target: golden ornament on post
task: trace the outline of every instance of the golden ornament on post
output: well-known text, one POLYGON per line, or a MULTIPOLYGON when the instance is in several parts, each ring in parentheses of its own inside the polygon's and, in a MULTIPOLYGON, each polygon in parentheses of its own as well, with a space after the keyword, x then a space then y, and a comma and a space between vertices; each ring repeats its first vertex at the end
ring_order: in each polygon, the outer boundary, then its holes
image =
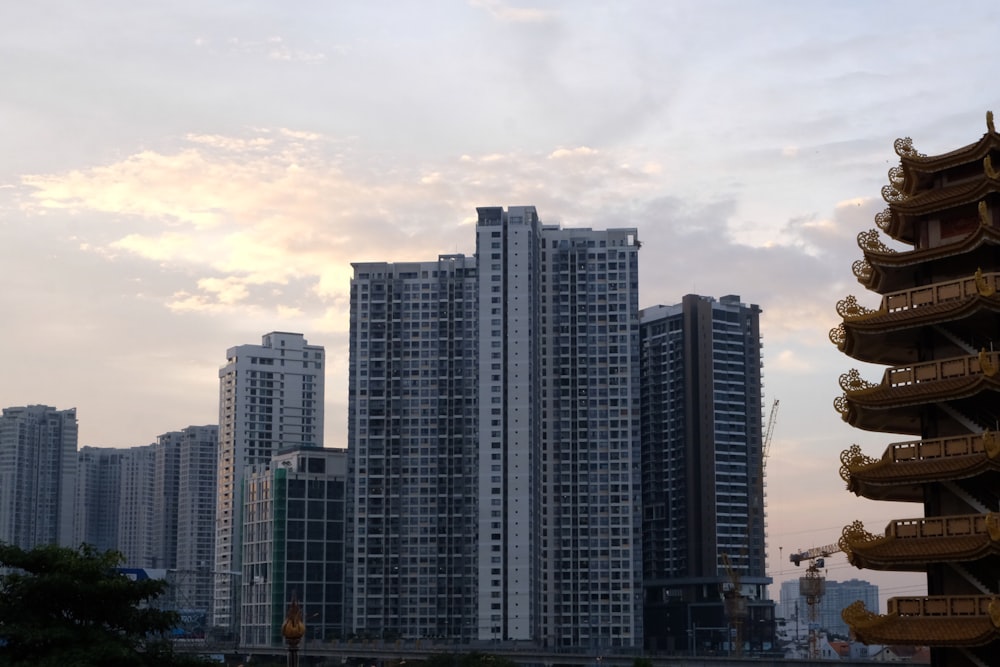
POLYGON ((288 667, 298 667, 298 653, 299 643, 305 633, 305 625, 301 608, 297 600, 297 596, 293 593, 292 598, 287 611, 285 620, 282 625, 281 632, 288 648, 288 658, 287 663, 288 667))

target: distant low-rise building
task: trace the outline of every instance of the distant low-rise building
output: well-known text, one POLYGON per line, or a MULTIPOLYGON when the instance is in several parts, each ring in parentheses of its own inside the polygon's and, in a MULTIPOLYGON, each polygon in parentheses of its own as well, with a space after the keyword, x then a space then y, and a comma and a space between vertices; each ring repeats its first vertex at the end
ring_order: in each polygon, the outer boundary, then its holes
MULTIPOLYGON (((842 610, 856 601, 862 601, 867 609, 877 609, 879 605, 879 586, 857 578, 844 581, 826 580, 825 585, 825 592, 818 605, 816 621, 821 629, 832 635, 844 637, 849 636, 849 628, 841 616, 842 610)), ((781 582, 780 593, 780 601, 777 606, 777 614, 793 624, 797 619, 803 629, 810 623, 808 607, 805 596, 800 595, 799 578, 781 582)))
POLYGON ((344 584, 347 553, 345 546, 347 459, 345 450, 301 446, 279 452, 268 464, 251 465, 247 471, 243 511, 241 644, 247 646, 279 645, 282 641, 281 628, 289 602, 293 597, 301 604, 306 630, 305 643, 340 638, 344 631, 345 607, 344 584))

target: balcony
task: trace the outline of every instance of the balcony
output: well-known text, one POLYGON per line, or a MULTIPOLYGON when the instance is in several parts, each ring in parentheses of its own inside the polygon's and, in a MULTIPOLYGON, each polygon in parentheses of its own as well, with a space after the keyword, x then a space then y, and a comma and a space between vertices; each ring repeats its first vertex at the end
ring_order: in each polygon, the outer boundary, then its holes
POLYGON ((1000 515, 990 513, 895 520, 888 524, 883 535, 875 535, 866 531, 861 523, 857 521, 844 528, 839 544, 851 564, 858 568, 903 571, 923 571, 930 563, 969 562, 1000 553, 1000 515))
MULTIPOLYGON (((862 379, 859 372, 854 369, 840 376, 840 385, 845 393, 834 401, 834 407, 851 426, 867 430, 916 434, 920 433, 920 410, 930 405, 937 406, 962 403, 971 415, 987 414, 991 420, 996 416, 994 408, 996 396, 992 392, 1000 391, 997 375, 1000 364, 1000 353, 983 351, 976 355, 968 355, 887 368, 880 383, 872 383, 862 379), (986 396, 987 401, 978 400, 980 395, 986 396)), ((942 409, 942 433, 946 435, 965 433, 974 429, 951 417, 942 409)))
POLYGON ((888 599, 888 614, 881 615, 868 611, 860 600, 843 609, 842 616, 858 640, 868 644, 905 644, 937 647, 952 646, 981 646, 1000 639, 1000 597, 979 595, 975 596, 937 596, 888 599))
MULTIPOLYGON (((973 340, 978 333, 995 326, 998 309, 997 291, 1000 286, 1000 273, 984 273, 977 271, 973 276, 910 288, 885 294, 877 310, 860 305, 854 295, 837 302, 836 309, 844 321, 829 331, 829 338, 841 351, 858 360, 889 364, 898 364, 915 359, 920 342, 918 336, 921 326, 931 324, 946 325, 953 336, 966 340, 973 340)), ((954 340, 942 339, 941 344, 952 345, 954 340)))
POLYGON ((880 459, 864 455, 856 444, 841 453, 840 475, 851 492, 871 499, 917 502, 923 502, 922 484, 949 480, 957 477, 970 478, 980 475, 998 475, 1000 471, 1000 439, 995 432, 987 431, 980 434, 969 434, 925 440, 914 440, 890 444, 880 459))
POLYGON ((1000 273, 983 273, 978 270, 974 276, 952 281, 917 287, 883 295, 880 312, 893 313, 952 302, 970 299, 980 296, 993 296, 1000 285, 1000 273))

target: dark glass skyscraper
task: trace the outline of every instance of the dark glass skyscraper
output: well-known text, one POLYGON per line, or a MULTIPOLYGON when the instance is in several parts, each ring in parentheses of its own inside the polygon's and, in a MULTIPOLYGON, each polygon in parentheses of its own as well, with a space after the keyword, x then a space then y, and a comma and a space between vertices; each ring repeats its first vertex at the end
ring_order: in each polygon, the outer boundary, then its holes
POLYGON ((758 306, 741 303, 739 296, 709 297, 687 294, 679 305, 650 307, 641 312, 643 545, 646 644, 661 650, 676 650, 726 642, 732 630, 738 630, 751 645, 763 643, 773 617, 773 605, 766 601, 765 536, 763 496, 761 346, 758 306), (722 597, 729 591, 738 594, 748 607, 746 616, 727 614, 722 597))

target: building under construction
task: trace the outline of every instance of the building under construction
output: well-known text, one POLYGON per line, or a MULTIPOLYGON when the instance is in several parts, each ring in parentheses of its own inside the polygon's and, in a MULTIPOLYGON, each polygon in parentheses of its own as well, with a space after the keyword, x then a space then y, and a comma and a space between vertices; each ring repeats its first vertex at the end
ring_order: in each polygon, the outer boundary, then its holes
POLYGON ((901 164, 891 169, 882 194, 889 207, 875 217, 878 227, 857 236, 864 257, 853 264, 854 274, 864 287, 882 297, 878 309, 866 308, 850 295, 836 305, 843 322, 831 332, 831 339, 851 358, 887 367, 879 381, 867 381, 854 369, 839 378, 844 394, 834 402, 843 419, 858 429, 901 435, 879 459, 865 456, 856 445, 843 452, 841 474, 852 492, 874 500, 897 501, 904 518, 890 522, 883 533, 871 533, 858 521, 845 528, 839 545, 853 565, 863 569, 926 572, 928 596, 891 598, 884 616, 855 602, 842 613, 855 636, 866 643, 930 645, 936 667, 986 667, 1000 655, 1000 522, 997 515, 1000 490, 1000 400, 1000 357, 993 340, 1000 335, 1000 176, 1000 141, 991 113, 987 115, 988 132, 975 144, 933 157, 917 152, 909 138, 894 142, 901 164), (889 248, 880 238, 884 233, 903 248, 889 248))
POLYGON ((765 432, 762 411, 760 308, 731 294, 717 299, 699 295, 686 295, 680 304, 643 309, 640 324, 642 388, 642 441, 644 620, 646 648, 653 651, 738 654, 771 650, 774 640, 774 603, 767 598, 765 506, 764 483, 765 432))

